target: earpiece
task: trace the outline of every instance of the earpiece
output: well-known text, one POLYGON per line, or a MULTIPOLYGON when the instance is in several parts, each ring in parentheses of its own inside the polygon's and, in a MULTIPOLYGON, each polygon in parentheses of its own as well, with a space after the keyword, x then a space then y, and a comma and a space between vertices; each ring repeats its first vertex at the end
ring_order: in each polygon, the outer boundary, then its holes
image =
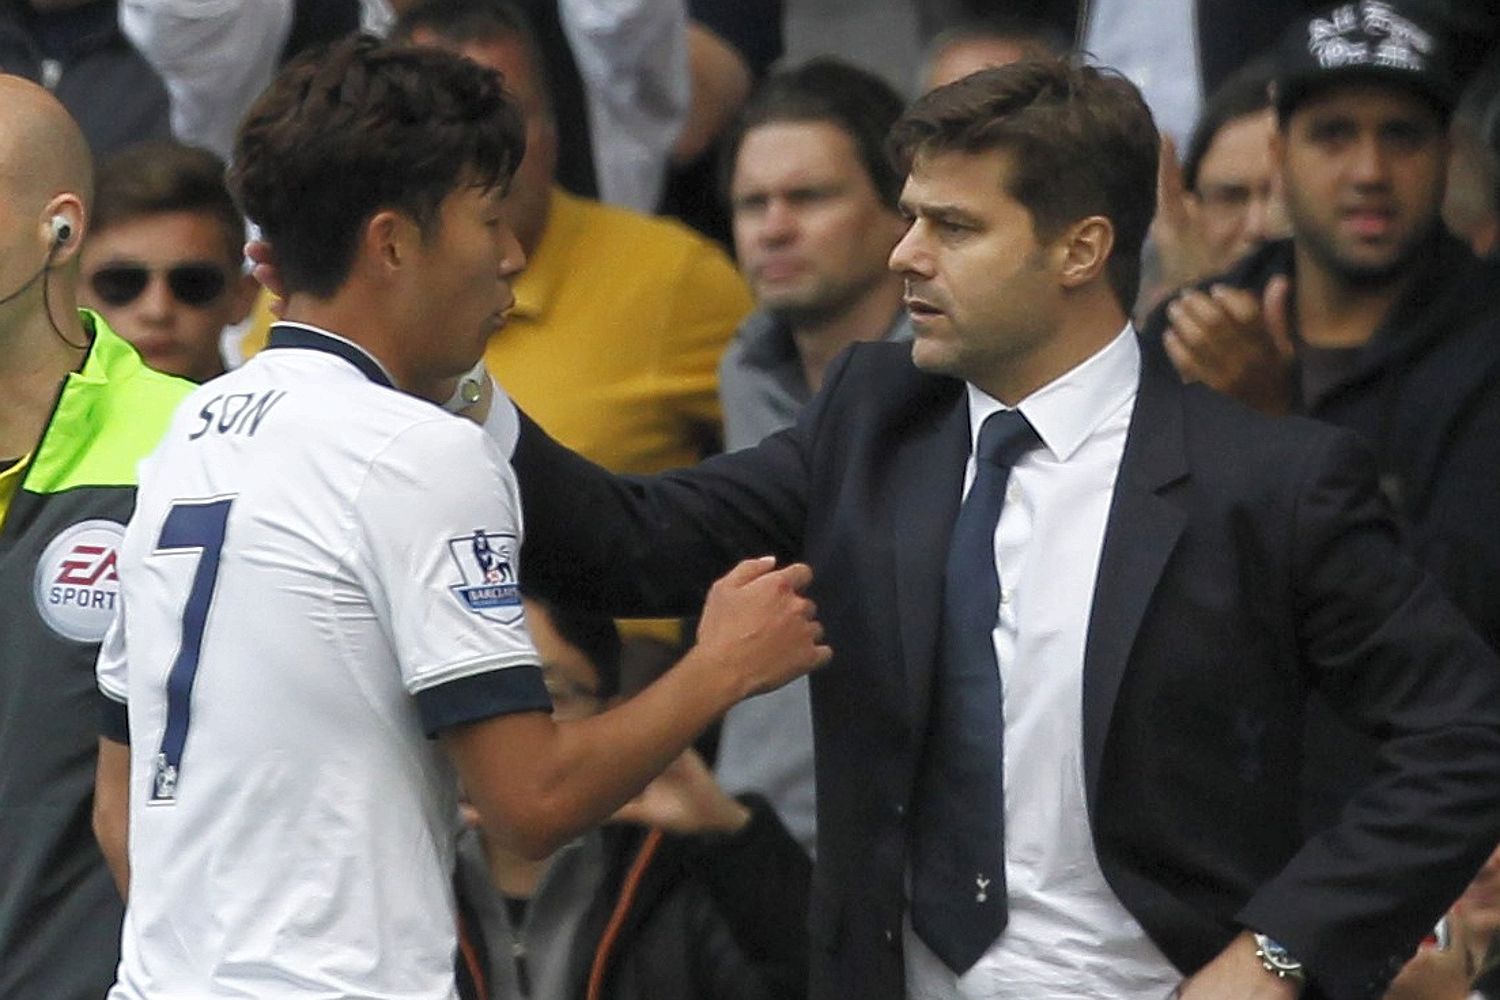
POLYGON ((72 235, 72 227, 66 217, 60 214, 55 214, 50 219, 53 238, 53 244, 54 250, 68 243, 72 235))

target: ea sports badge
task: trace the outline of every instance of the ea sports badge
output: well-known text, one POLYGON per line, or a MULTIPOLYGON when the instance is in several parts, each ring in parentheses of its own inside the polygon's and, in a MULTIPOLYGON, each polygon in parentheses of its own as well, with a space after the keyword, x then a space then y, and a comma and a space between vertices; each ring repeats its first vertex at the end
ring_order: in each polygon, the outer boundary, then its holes
POLYGON ((92 519, 72 525, 58 534, 45 548, 38 562, 34 578, 34 597, 39 614, 51 629, 66 639, 93 644, 101 641, 114 616, 119 592, 119 581, 116 566, 119 548, 124 536, 124 527, 113 520, 92 519))

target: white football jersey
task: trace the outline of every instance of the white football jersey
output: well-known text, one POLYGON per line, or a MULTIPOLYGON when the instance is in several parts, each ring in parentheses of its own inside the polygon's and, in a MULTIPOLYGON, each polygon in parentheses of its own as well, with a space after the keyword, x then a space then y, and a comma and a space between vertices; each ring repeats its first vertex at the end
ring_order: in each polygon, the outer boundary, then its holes
POLYGON ((455 776, 432 736, 440 729, 508 712, 549 708, 516 587, 521 530, 519 497, 509 464, 479 427, 395 390, 377 364, 354 345, 311 328, 278 323, 269 348, 240 369, 200 387, 180 406, 158 450, 142 464, 136 511, 120 551, 121 613, 101 649, 100 690, 127 710, 131 748, 129 849, 132 879, 115 1000, 330 998, 446 1000, 454 995, 455 917, 451 879, 456 816, 455 776))

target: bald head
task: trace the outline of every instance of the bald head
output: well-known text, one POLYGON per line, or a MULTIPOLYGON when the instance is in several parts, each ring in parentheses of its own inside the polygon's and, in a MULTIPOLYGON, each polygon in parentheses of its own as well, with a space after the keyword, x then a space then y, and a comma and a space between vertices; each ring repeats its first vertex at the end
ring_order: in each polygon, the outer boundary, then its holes
POLYGON ((0 73, 0 196, 8 200, 15 214, 10 219, 13 225, 43 211, 58 195, 72 195, 85 207, 91 202, 92 191, 91 153, 78 124, 50 92, 26 79, 0 73))

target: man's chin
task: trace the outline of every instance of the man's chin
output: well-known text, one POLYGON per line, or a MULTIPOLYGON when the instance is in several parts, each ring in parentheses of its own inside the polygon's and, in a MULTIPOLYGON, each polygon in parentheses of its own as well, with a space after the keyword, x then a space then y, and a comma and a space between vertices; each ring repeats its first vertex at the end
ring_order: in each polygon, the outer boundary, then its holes
POLYGON ((923 338, 920 334, 912 341, 912 360, 915 367, 924 372, 931 374, 957 376, 956 361, 951 352, 942 345, 934 342, 929 338, 923 338))

